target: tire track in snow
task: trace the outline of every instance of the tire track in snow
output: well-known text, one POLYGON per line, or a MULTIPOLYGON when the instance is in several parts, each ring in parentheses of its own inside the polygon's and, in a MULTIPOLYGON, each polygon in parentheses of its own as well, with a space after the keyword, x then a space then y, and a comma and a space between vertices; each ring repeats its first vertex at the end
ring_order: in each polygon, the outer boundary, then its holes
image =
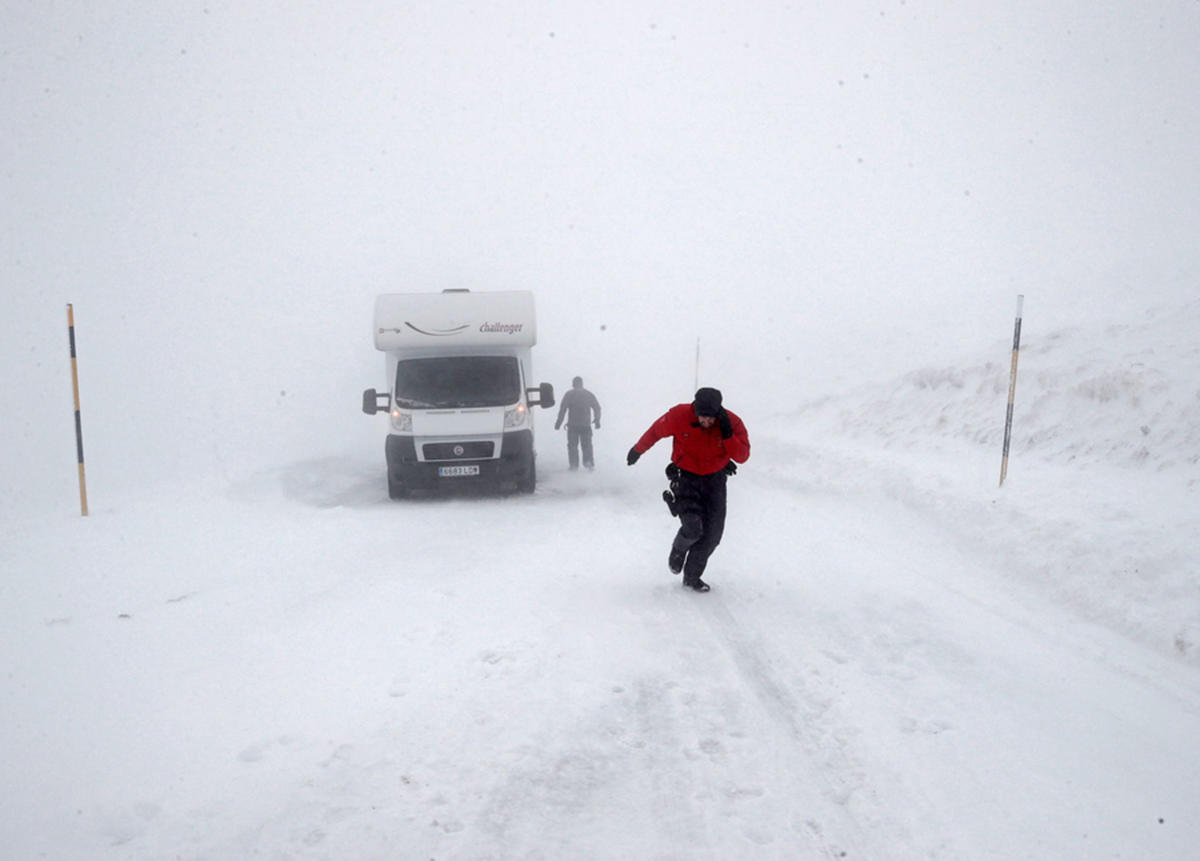
POLYGON ((820 795, 832 803, 823 812, 812 812, 805 816, 805 828, 809 836, 829 858, 860 858, 865 857, 853 837, 863 829, 848 806, 854 795, 862 789, 862 779, 856 776, 859 772, 846 754, 842 744, 826 727, 831 703, 801 688, 798 696, 780 681, 769 660, 748 642, 741 626, 722 598, 708 595, 700 611, 738 670, 743 684, 754 696, 774 724, 780 728, 790 743, 787 752, 799 751, 812 766, 810 771, 820 785, 820 795), (833 818, 833 822, 823 826, 819 818, 833 818))
MULTIPOLYGON (((759 704, 762 711, 779 730, 777 754, 783 769, 789 761, 800 761, 800 782, 816 788, 818 796, 829 803, 804 815, 804 827, 809 837, 831 858, 916 857, 946 849, 918 846, 909 828, 890 814, 878 798, 871 767, 849 749, 847 739, 859 733, 855 724, 839 712, 836 694, 810 684, 788 661, 749 633, 757 628, 743 624, 735 613, 739 603, 729 592, 721 592, 716 601, 705 595, 700 613, 738 671, 741 682, 759 704), (886 842, 882 845, 868 836, 881 834, 886 842)), ((933 802, 918 789, 907 786, 906 810, 932 810, 933 802)), ((820 672, 814 668, 810 674, 819 680, 820 672)))

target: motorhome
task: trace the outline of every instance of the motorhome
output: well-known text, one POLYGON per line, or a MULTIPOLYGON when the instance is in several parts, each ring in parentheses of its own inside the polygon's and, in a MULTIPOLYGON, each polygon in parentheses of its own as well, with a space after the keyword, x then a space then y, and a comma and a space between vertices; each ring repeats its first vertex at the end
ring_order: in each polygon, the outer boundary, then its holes
POLYGON ((531 351, 536 342, 534 295, 526 291, 484 292, 448 290, 438 293, 384 294, 376 298, 374 313, 374 345, 384 353, 388 391, 365 390, 361 407, 366 414, 386 413, 389 421, 385 447, 389 496, 400 500, 414 490, 482 483, 533 493, 537 482, 533 407, 552 408, 555 394, 550 383, 532 384, 531 351))

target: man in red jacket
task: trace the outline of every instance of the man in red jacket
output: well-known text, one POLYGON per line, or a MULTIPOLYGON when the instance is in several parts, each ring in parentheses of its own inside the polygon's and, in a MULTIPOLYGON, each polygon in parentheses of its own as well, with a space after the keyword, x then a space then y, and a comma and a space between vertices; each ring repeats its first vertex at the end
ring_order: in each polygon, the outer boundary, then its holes
POLYGON ((673 446, 668 475, 677 472, 672 478, 675 501, 672 512, 680 517, 681 524, 669 553, 668 564, 672 573, 684 573, 683 586, 705 593, 711 588, 701 579, 709 557, 721 541, 726 513, 726 479, 736 472, 736 463, 744 463, 750 455, 750 444, 745 426, 739 417, 723 408, 721 394, 717 389, 704 387, 698 390, 692 403, 679 404, 657 419, 628 452, 627 463, 631 466, 660 439, 672 437, 673 446))

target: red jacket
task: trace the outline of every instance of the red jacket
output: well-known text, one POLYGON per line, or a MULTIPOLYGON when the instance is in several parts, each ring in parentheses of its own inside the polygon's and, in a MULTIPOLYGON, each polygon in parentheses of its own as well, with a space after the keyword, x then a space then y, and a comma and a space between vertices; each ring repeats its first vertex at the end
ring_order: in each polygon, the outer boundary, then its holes
POLYGON ((671 408, 651 425, 633 447, 640 454, 645 454, 659 439, 673 437, 672 463, 689 472, 704 475, 715 473, 724 468, 730 459, 743 464, 750 456, 750 445, 746 429, 741 419, 731 411, 726 410, 734 433, 729 439, 722 439, 717 423, 708 428, 700 427, 692 403, 684 403, 671 408))

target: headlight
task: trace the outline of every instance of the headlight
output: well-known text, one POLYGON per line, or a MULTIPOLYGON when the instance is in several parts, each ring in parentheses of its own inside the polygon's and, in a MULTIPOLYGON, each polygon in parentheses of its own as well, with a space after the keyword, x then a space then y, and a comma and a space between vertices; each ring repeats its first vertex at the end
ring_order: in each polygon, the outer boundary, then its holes
POLYGON ((412 414, 394 408, 391 412, 391 422, 393 429, 403 432, 411 432, 412 428, 412 414))
POLYGON ((520 427, 525 423, 527 410, 525 404, 518 404, 514 409, 506 410, 504 421, 504 427, 507 429, 520 427))

